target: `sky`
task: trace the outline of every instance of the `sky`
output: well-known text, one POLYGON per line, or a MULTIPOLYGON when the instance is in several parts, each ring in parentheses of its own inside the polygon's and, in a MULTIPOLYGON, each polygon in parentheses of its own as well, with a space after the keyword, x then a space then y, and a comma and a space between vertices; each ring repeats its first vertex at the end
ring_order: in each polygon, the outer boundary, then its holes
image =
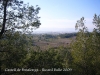
POLYGON ((23 0, 25 4, 26 3, 30 3, 29 4, 34 6, 34 8, 37 4, 41 9, 39 12, 38 16, 42 18, 40 18, 41 26, 37 29, 32 32, 75 32, 75 25, 78 19, 79 21, 80 19, 80 18, 84 17, 86 21, 85 24, 89 31, 93 31, 91 30, 95 27, 92 23, 94 14, 100 15, 100 0, 23 0))

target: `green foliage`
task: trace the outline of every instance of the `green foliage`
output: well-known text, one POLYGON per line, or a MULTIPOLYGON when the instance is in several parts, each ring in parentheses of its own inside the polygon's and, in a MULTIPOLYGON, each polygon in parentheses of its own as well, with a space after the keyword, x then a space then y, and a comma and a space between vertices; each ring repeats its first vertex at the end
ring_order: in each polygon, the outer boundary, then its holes
POLYGON ((1 26, 0 31, 1 29, 0 35, 1 35, 7 31, 9 30, 13 32, 17 30, 18 31, 20 31, 20 28, 23 33, 32 32, 32 31, 34 28, 38 28, 40 25, 40 23, 39 18, 37 14, 39 13, 40 7, 36 6, 36 7, 31 6, 27 3, 28 4, 24 4, 24 2, 20 0, 0 0, 0 28, 1 26))
POLYGON ((55 38, 56 38, 56 36, 51 34, 46 34, 42 36, 46 39, 55 38))
POLYGON ((26 40, 26 36, 19 33, 20 32, 15 32, 14 34, 10 33, 9 34, 5 34, 1 40, 0 38, 0 59, 1 73, 2 73, 6 74, 5 69, 7 68, 11 68, 9 69, 14 68, 19 68, 24 67, 23 63, 25 58, 26 58, 26 57, 28 50, 28 42, 26 40))
POLYGON ((66 33, 64 34, 59 34, 58 36, 62 38, 70 38, 76 36, 76 33, 66 33))
MULTIPOLYGON (((50 75, 52 74, 56 75, 55 74, 59 75, 63 74, 67 74, 70 72, 64 71, 66 72, 61 71, 57 72, 59 71, 52 71, 48 72, 48 71, 45 72, 41 71, 35 72, 31 71, 29 72, 25 71, 21 72, 20 70, 20 72, 10 71, 5 71, 5 69, 14 69, 14 68, 18 69, 18 68, 22 69, 22 68, 26 69, 30 68, 33 69, 37 69, 42 70, 42 68, 48 69, 57 68, 55 69, 61 68, 59 69, 67 68, 65 67, 69 65, 65 65, 64 63, 68 63, 66 61, 66 57, 68 58, 70 54, 70 53, 67 48, 62 47, 54 48, 50 48, 49 50, 45 51, 41 51, 38 49, 35 50, 34 47, 33 45, 32 47, 31 36, 28 36, 24 34, 22 34, 18 32, 12 33, 10 31, 8 35, 8 33, 2 36, 2 39, 0 39, 0 53, 1 61, 0 59, 1 71, 1 75, 5 74, 12 75, 14 74, 15 75, 35 74, 40 75, 38 74, 44 75, 48 75, 46 74, 50 75)), ((69 59, 68 60, 69 62, 69 59)))
POLYGON ((98 17, 96 14, 94 16, 93 23, 97 28, 93 30, 96 30, 96 32, 100 33, 100 14, 98 17))
POLYGON ((100 35, 99 31, 95 31, 98 30, 99 30, 99 28, 97 24, 99 24, 98 22, 100 22, 100 21, 98 21, 99 19, 97 21, 97 16, 95 14, 94 20, 92 20, 97 22, 94 22, 97 26, 97 29, 93 29, 95 30, 91 33, 88 32, 87 27, 85 27, 84 22, 84 18, 82 18, 78 21, 77 22, 75 27, 77 28, 75 29, 79 29, 79 31, 76 38, 76 41, 72 43, 72 51, 73 63, 72 65, 73 69, 73 73, 74 71, 76 75, 81 75, 79 74, 84 75, 98 75, 100 74, 99 69, 100 69, 99 65, 100 67, 100 61, 99 63, 100 59, 100 35))
MULTIPOLYGON (((100 75, 100 34, 100 16, 95 15, 93 20, 93 24, 95 24, 96 28, 94 28, 93 32, 90 33, 84 23, 85 23, 84 17, 77 21, 75 28, 78 29, 78 33, 77 34, 75 33, 68 34, 68 33, 57 35, 48 35, 50 34, 42 35, 38 35, 39 40, 46 39, 51 39, 60 37, 61 38, 67 38, 71 37, 76 36, 76 38, 71 44, 71 46, 65 47, 62 46, 50 48, 47 50, 40 50, 40 47, 36 46, 33 46, 34 43, 33 36, 29 34, 26 35, 21 33, 22 32, 11 29, 14 27, 14 29, 19 28, 25 28, 27 31, 27 29, 30 25, 34 27, 38 28, 39 24, 37 25, 38 21, 37 23, 38 18, 33 16, 38 14, 38 10, 41 9, 37 7, 35 10, 33 6, 30 7, 28 4, 24 6, 22 1, 14 0, 0 0, 1 4, 0 5, 1 7, 0 7, 2 11, 0 11, 0 15, 2 18, 1 13, 3 13, 3 9, 2 8, 5 4, 2 2, 7 1, 8 1, 8 4, 7 9, 10 7, 10 8, 19 12, 20 13, 13 13, 16 11, 13 11, 7 10, 7 13, 8 14, 6 18, 11 17, 13 18, 14 16, 14 20, 9 20, 9 23, 8 20, 6 21, 7 29, 10 29, 4 35, 3 34, 1 39, 0 37, 0 71, 1 75, 100 75), (22 71, 18 72, 14 71, 5 71, 6 68, 11 69, 18 68, 22 70, 22 68, 25 69, 37 69, 40 70, 36 72, 32 71, 22 71), (69 71, 42 71, 43 67, 45 69, 54 69, 54 68, 58 69, 59 68, 61 69, 68 68, 66 69, 70 68, 73 70, 69 71), (30 21, 26 24, 22 23, 27 20, 30 21), (15 27, 21 25, 23 27, 15 27), (22 9, 24 13, 23 15, 22 13, 22 9), (33 18, 35 19, 33 21, 32 18, 33 18), (16 6, 20 5, 19 6, 19 7, 16 6), (10 25, 7 24, 11 23, 10 24, 10 25), (27 7, 28 5, 28 9, 27 7), (14 22, 15 24, 13 24, 14 22), (15 22, 16 20, 16 23, 15 22), (17 25, 18 24, 20 25, 17 25), (12 27, 9 27, 10 26, 12 27)), ((2 21, 1 20, 0 24, 2 28, 2 21)), ((35 35, 36 37, 38 36, 36 35, 35 35)))

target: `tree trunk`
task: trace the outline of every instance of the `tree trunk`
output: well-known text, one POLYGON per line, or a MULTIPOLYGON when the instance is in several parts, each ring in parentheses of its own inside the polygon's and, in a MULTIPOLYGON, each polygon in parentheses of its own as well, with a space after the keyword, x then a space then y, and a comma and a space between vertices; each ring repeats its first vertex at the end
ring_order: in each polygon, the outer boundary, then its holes
POLYGON ((4 3, 4 10, 3 23, 2 28, 0 34, 0 38, 2 36, 5 30, 6 18, 6 11, 8 0, 3 0, 6 1, 2 3, 4 3))

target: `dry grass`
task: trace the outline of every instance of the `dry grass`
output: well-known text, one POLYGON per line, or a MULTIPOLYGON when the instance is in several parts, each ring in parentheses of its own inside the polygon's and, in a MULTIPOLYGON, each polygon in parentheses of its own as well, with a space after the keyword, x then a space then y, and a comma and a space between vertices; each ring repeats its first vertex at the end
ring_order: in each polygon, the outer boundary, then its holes
POLYGON ((75 39, 75 37, 71 38, 63 38, 53 39, 43 40, 39 40, 37 39, 36 41, 36 38, 34 44, 40 47, 41 50, 47 50, 48 48, 55 47, 62 46, 66 47, 69 46, 73 39, 74 41, 75 39))

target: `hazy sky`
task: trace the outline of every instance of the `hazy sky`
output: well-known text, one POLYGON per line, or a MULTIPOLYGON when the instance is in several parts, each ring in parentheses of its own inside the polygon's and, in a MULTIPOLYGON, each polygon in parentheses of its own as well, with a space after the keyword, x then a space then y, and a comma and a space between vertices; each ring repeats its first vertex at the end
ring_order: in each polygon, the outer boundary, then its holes
POLYGON ((24 0, 25 3, 29 2, 29 4, 34 6, 38 5, 41 9, 39 13, 39 17, 42 17, 40 18, 41 24, 41 25, 39 29, 34 30, 35 32, 38 31, 45 32, 43 31, 50 32, 58 32, 56 31, 63 32, 71 32, 75 31, 75 25, 77 21, 78 20, 82 17, 85 17, 86 22, 85 25, 89 28, 87 29, 91 30, 95 27, 94 26, 92 23, 93 17, 95 13, 98 15, 100 15, 100 0, 24 0))

